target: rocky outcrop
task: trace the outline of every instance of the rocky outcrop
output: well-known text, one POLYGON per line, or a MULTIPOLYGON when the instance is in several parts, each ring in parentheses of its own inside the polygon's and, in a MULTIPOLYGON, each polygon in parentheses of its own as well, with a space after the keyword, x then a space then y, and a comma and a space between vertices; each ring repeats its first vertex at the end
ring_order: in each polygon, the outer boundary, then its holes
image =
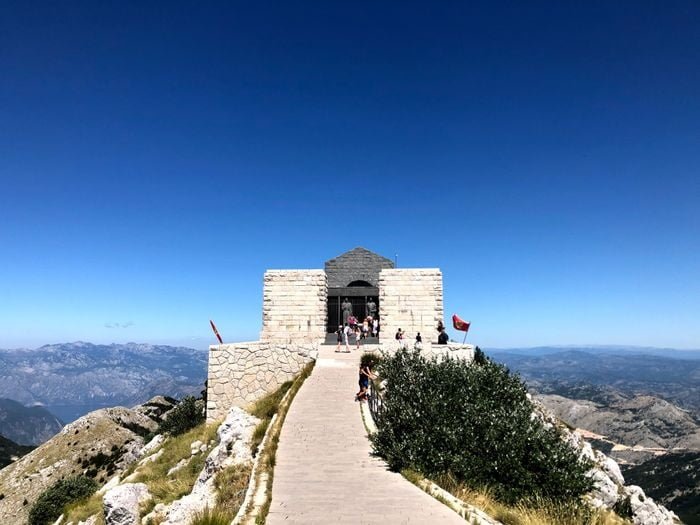
MULTIPOLYGON (((26 524, 29 510, 40 494, 63 477, 86 475, 103 484, 120 473, 140 457, 144 446, 144 435, 156 430, 159 420, 148 408, 136 407, 132 409, 117 407, 91 412, 63 428, 57 435, 25 456, 0 471, 0 491, 4 496, 0 501, 0 522, 4 525, 26 524)), ((168 412, 162 412, 162 417, 168 412)))
POLYGON ((674 525, 680 522, 674 513, 645 495, 643 490, 636 486, 625 486, 624 478, 617 463, 611 458, 599 451, 593 449, 580 433, 570 429, 564 425, 541 403, 531 399, 534 409, 534 416, 539 418, 546 426, 555 427, 559 430, 563 439, 582 457, 590 460, 593 466, 587 474, 595 481, 595 487, 587 497, 592 506, 614 510, 619 513, 627 515, 634 525, 674 525))
MULTIPOLYGON (((162 525, 187 525, 195 515, 207 507, 212 508, 216 505, 216 491, 214 485, 214 479, 217 473, 229 466, 251 462, 252 458, 250 448, 253 432, 259 420, 240 408, 233 407, 229 411, 224 421, 217 430, 219 442, 211 451, 207 457, 205 464, 196 481, 191 492, 168 506, 160 505, 144 519, 155 518, 162 520, 162 525)), ((190 446, 193 454, 201 453, 201 447, 206 446, 199 442, 195 442, 190 446)))
POLYGON ((119 485, 106 492, 103 499, 103 503, 105 520, 105 525, 138 525, 140 522, 140 506, 152 498, 146 485, 142 483, 130 484, 125 484, 119 485))

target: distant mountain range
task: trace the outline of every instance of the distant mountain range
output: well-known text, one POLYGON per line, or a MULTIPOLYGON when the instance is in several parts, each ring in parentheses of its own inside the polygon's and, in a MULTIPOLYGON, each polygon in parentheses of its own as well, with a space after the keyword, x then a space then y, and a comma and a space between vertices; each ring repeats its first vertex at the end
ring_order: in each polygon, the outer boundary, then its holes
POLYGON ((23 445, 39 445, 54 436, 63 426, 59 419, 44 408, 40 406, 27 407, 14 400, 0 398, 0 434, 18 444, 23 445))
POLYGON ((700 351, 695 359, 694 352, 664 349, 650 349, 635 347, 603 347, 581 348, 540 347, 531 349, 487 350, 487 354, 522 375, 530 387, 541 393, 552 393, 568 397, 566 390, 579 388, 579 394, 591 385, 609 387, 628 395, 649 395, 659 397, 691 412, 696 419, 700 418, 700 351), (681 353, 684 359, 676 358, 681 353))
POLYGON ((26 405, 40 404, 67 424, 84 414, 99 408, 115 406, 133 406, 161 393, 175 397, 200 393, 206 378, 207 352, 183 347, 131 343, 125 344, 97 345, 83 342, 47 345, 33 350, 0 350, 0 397, 14 400, 26 405))
POLYGON ((569 351, 579 351, 594 355, 601 354, 611 354, 628 355, 632 354, 641 355, 651 355, 676 359, 693 360, 700 360, 700 349, 682 350, 671 348, 616 345, 563 345, 561 346, 519 347, 511 348, 493 348, 486 350, 491 354, 515 354, 531 356, 540 356, 552 354, 556 354, 569 351))
POLYGON ((584 430, 584 435, 591 444, 620 463, 627 482, 641 485, 648 494, 674 510, 687 524, 700 525, 700 475, 698 469, 700 461, 700 352, 634 347, 539 347, 530 349, 486 350, 488 356, 519 373, 539 400, 560 418, 574 427, 584 430))

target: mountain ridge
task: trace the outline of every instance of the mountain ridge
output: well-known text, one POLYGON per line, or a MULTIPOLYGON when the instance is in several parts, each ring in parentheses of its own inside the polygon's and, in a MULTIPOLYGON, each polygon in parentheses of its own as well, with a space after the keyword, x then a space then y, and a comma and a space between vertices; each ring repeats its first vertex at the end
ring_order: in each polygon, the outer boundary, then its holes
POLYGON ((81 341, 69 343, 50 344, 34 349, 0 350, 0 398, 8 398, 26 405, 40 404, 68 423, 93 409, 111 406, 133 406, 165 391, 176 397, 200 393, 206 378, 207 352, 191 348, 137 343, 98 345, 81 341))

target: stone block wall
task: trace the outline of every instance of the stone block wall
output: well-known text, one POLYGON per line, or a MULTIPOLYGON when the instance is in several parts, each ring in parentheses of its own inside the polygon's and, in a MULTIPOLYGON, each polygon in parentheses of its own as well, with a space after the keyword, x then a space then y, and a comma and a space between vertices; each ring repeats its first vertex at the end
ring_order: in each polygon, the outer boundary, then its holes
POLYGON ((211 422, 223 418, 232 406, 246 407, 266 394, 275 390, 285 382, 292 379, 310 362, 316 358, 318 351, 318 344, 300 343, 284 344, 260 341, 247 343, 236 343, 210 346, 208 365, 207 402, 207 421, 211 422))
POLYGON ((436 328, 438 321, 443 320, 443 290, 442 275, 440 269, 381 269, 379 280, 379 300, 381 325, 380 332, 380 343, 387 343, 393 340, 397 329, 401 327, 409 344, 413 344, 416 334, 420 331, 424 343, 436 342, 438 334, 436 328))
POLYGON ((359 247, 325 262, 325 271, 328 277, 328 286, 331 288, 340 288, 348 286, 352 281, 361 280, 368 282, 374 287, 378 286, 379 272, 384 268, 394 268, 394 262, 388 259, 363 248, 359 247))
POLYGON ((263 305, 263 323, 260 341, 305 342, 321 341, 325 336, 327 312, 327 279, 324 270, 267 270, 264 276, 263 305))

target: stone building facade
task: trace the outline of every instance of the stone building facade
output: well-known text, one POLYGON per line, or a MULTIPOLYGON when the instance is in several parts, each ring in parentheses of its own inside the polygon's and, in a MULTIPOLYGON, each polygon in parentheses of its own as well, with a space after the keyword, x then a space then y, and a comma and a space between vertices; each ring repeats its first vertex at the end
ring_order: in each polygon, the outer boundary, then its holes
MULTIPOLYGON (((328 333, 335 331, 349 313, 361 321, 371 311, 380 319, 380 343, 388 348, 395 348, 394 334, 399 327, 405 332, 407 343, 411 344, 420 331, 427 353, 435 348, 430 344, 437 339, 436 325, 444 319, 442 275, 439 269, 396 269, 393 261, 363 248, 358 247, 326 262, 324 269, 294 270, 269 270, 264 273, 261 340, 255 342, 215 345, 210 346, 207 391, 207 419, 213 421, 220 417, 232 406, 245 406, 276 389, 284 382, 292 378, 318 354, 318 346, 324 342, 328 333)), ((465 349, 449 347, 450 351, 465 349)))
POLYGON ((264 275, 262 332, 260 338, 263 341, 294 342, 317 342, 325 336, 326 321, 327 281, 326 273, 322 270, 267 270, 264 275))
POLYGON ((380 343, 385 343, 393 339, 398 329, 402 330, 409 341, 415 340, 416 333, 420 333, 424 343, 437 342, 437 329, 438 322, 443 320, 443 294, 442 273, 438 268, 432 269, 385 269, 380 272, 379 285, 379 298, 381 326, 380 335, 380 343))

